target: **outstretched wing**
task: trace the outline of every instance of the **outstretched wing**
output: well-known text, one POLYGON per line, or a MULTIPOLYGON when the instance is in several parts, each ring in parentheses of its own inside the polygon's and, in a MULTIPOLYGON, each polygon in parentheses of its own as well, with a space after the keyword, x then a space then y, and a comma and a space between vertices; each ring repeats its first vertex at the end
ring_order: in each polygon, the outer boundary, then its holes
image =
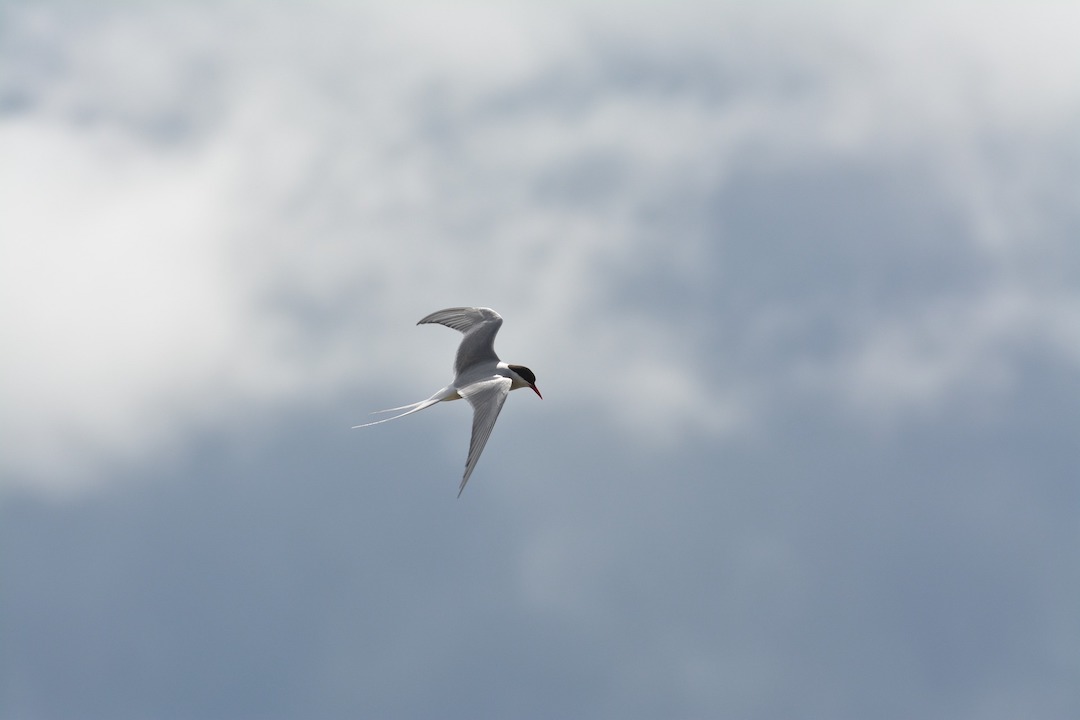
POLYGON ((424 317, 416 324, 438 323, 462 332, 464 336, 457 351, 454 368, 456 374, 461 374, 464 370, 477 363, 487 361, 500 361, 494 349, 494 339, 504 319, 491 308, 458 307, 441 310, 424 317))
POLYGON ((512 382, 508 377, 496 376, 469 385, 458 391, 472 405, 474 412, 470 445, 464 475, 459 488, 459 498, 485 446, 500 412, 510 391, 512 382))

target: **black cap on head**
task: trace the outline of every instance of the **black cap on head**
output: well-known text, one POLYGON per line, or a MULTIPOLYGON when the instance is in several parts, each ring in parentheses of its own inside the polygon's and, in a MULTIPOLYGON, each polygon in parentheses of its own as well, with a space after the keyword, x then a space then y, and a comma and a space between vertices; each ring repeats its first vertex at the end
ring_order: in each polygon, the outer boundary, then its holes
POLYGON ((519 365, 509 365, 509 368, 530 384, 535 384, 536 380, 535 374, 527 367, 519 365))

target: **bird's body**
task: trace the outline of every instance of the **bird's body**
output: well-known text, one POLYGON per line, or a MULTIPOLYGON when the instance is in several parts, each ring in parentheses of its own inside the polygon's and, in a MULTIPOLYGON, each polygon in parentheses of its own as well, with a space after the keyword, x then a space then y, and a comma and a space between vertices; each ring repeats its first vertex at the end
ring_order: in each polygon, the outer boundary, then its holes
POLYGON ((527 367, 503 363, 494 351, 494 339, 503 321, 501 315, 489 308, 458 307, 441 310, 422 318, 417 324, 438 323, 464 333, 456 355, 454 366, 455 376, 454 381, 427 399, 412 404, 377 412, 404 411, 393 417, 353 427, 358 428, 390 421, 419 411, 438 403, 463 398, 469 401, 474 410, 471 440, 464 474, 459 489, 460 496, 492 431, 495 422, 510 391, 528 386, 542 398, 535 384, 535 375, 527 367))

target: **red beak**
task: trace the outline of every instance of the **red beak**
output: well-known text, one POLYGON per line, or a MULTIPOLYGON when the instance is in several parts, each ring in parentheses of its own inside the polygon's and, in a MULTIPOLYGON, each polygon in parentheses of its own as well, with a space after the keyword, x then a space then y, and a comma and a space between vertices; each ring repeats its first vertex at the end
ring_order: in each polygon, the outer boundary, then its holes
POLYGON ((542 399, 543 399, 541 394, 537 387, 534 384, 529 386, 533 389, 536 394, 542 399))

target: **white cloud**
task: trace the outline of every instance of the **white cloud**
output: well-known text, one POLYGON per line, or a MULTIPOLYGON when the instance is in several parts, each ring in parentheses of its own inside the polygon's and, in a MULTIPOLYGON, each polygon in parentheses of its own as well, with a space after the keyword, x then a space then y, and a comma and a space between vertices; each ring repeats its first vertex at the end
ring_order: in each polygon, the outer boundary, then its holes
MULTIPOLYGON (((529 363, 563 399, 609 408, 611 421, 637 437, 673 440, 688 429, 715 436, 747 423, 778 382, 726 358, 701 325, 717 322, 710 307, 625 306, 661 275, 692 291, 722 281, 707 252, 719 231, 700 218, 715 197, 747 175, 780 175, 810 160, 837 159, 879 168, 918 163, 942 183, 943 202, 960 209, 996 272, 986 290, 955 303, 930 296, 924 304, 891 310, 812 371, 860 402, 883 410, 939 400, 964 383, 1000 384, 1008 347, 1034 321, 1052 348, 1068 348, 1078 332, 1068 311, 1041 322, 1047 309, 1076 306, 1076 294, 1060 280, 1039 296, 1029 292, 1049 239, 1025 250, 1031 218, 1060 217, 1067 204, 1053 185, 1073 172, 1061 164, 1047 177, 1026 165, 1019 185, 1000 158, 1052 157, 1080 103, 1079 60, 1062 7, 1041 14, 1005 5, 980 13, 980 23, 929 8, 784 14, 701 5, 669 14, 645 7, 628 10, 616 25, 602 8, 427 9, 188 7, 167 5, 86 13, 76 24, 44 11, 12 10, 3 86, 12 108, 0 125, 3 262, 3 397, 4 472, 36 487, 63 488, 91 482, 111 458, 139 458, 254 404, 292 401, 361 383, 422 395, 407 371, 442 372, 448 364, 420 350, 453 345, 411 329, 412 320, 440 306, 473 301, 494 305, 510 319, 499 346, 510 359, 529 363), (1033 272, 1008 274, 1018 256, 1033 272)), ((758 297, 745 327, 776 317, 776 302, 758 297)), ((795 360, 783 371, 798 376, 807 366, 795 360)), ((798 300, 779 314, 800 318, 798 300)))
POLYGON ((123 137, 80 138, 66 129, 41 123, 8 122, 0 136, 0 146, 9 163, 0 180, 6 210, 0 224, 7 248, 0 278, 5 351, 2 360, 4 458, 9 470, 44 481, 79 478, 86 458, 158 443, 173 430, 171 417, 198 396, 212 395, 249 380, 236 366, 258 331, 249 328, 242 290, 231 286, 222 241, 225 211, 220 202, 232 172, 220 154, 164 156, 133 149, 123 137))

